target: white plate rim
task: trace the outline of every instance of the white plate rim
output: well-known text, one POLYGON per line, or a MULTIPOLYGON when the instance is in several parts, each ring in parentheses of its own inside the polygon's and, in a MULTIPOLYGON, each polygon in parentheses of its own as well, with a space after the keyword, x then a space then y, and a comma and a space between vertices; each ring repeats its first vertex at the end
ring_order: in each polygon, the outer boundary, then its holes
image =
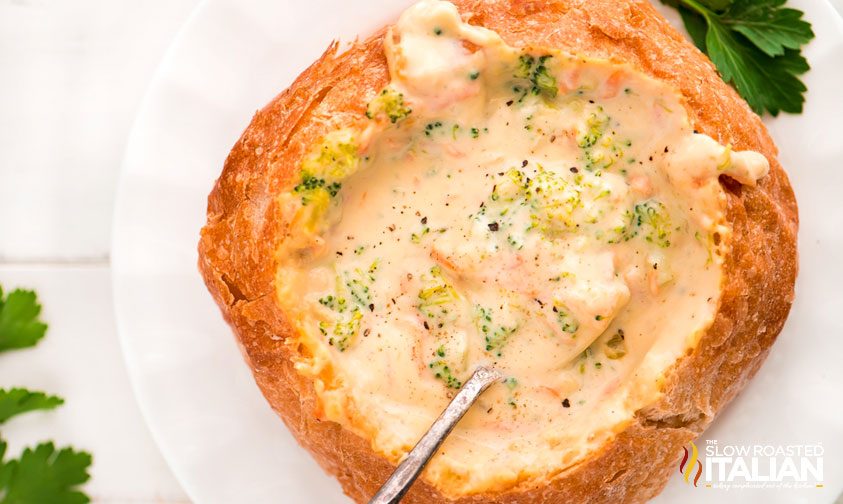
MULTIPOLYGON (((149 429, 153 439, 164 457, 168 465, 190 498, 195 501, 200 493, 195 487, 195 483, 180 464, 174 462, 178 457, 163 440, 153 414, 142 400, 139 390, 142 385, 137 368, 136 356, 130 352, 127 340, 130 332, 127 328, 119 307, 121 299, 119 281, 120 271, 113 265, 120 264, 121 252, 121 245, 118 241, 118 235, 115 231, 121 224, 121 202, 125 199, 121 196, 130 189, 126 183, 128 156, 131 151, 131 146, 138 141, 138 127, 147 111, 155 89, 166 77, 165 69, 180 45, 191 31, 203 11, 213 0, 199 0, 165 52, 151 79, 137 112, 136 118, 130 131, 125 155, 121 165, 112 229, 112 287, 117 334, 121 346, 123 359, 128 371, 132 390, 144 420, 149 429)), ((823 0, 823 4, 833 13, 838 34, 843 38, 843 18, 829 0, 823 0)))

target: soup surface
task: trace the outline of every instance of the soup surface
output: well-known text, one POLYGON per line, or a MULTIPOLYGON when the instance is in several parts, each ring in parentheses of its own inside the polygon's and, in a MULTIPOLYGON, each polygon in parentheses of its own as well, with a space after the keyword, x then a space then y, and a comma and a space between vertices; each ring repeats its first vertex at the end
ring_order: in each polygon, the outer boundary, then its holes
POLYGON ((724 174, 750 186, 768 171, 768 160, 755 152, 736 152, 693 130, 678 92, 628 66, 578 57, 549 49, 511 48, 494 32, 464 23, 452 3, 425 0, 408 9, 387 35, 385 46, 392 82, 369 102, 366 127, 337 129, 325 135, 303 162, 301 178, 280 197, 296 217, 280 253, 277 298, 297 328, 298 371, 314 380, 324 416, 371 441, 372 448, 396 463, 413 446, 478 364, 493 365, 508 377, 479 400, 428 467, 425 477, 446 493, 457 494, 506 489, 528 478, 557 473, 582 459, 629 423, 635 411, 657 399, 664 371, 692 347, 711 322, 719 303, 722 257, 728 246, 730 230, 723 218, 724 194, 717 178, 724 174))

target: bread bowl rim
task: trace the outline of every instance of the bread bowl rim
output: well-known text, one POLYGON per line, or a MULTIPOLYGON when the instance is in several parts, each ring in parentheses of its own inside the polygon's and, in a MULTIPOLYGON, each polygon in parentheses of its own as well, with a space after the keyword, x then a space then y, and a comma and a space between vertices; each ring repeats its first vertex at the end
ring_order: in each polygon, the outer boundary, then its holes
MULTIPOLYGON (((267 288, 272 270, 247 256, 271 257, 267 250, 252 244, 278 235, 280 222, 271 220, 271 202, 262 216, 253 214, 262 195, 260 185, 278 183, 253 160, 255 138, 270 151, 273 140, 267 126, 279 129, 288 149, 292 143, 308 144, 295 135, 315 136, 302 123, 302 116, 318 106, 308 88, 339 79, 331 70, 361 57, 374 59, 377 64, 380 33, 339 55, 335 44, 289 88, 258 114, 229 157, 225 170, 209 200, 209 221, 200 244, 200 269, 224 314, 239 335, 242 347, 265 394, 299 439, 329 471, 339 474, 347 493, 363 499, 390 468, 338 427, 316 425, 301 409, 314 406, 306 384, 290 373, 287 350, 269 335, 285 334, 283 315, 278 313, 267 288), (355 474, 355 467, 344 467, 337 458, 361 458, 378 471, 373 475, 355 474), (338 441, 339 451, 331 451, 312 436, 338 441), (249 253, 240 255, 234 247, 242 248, 249 253)), ((763 262, 767 277, 780 277, 772 295, 773 309, 765 313, 750 313, 739 292, 727 292, 736 305, 725 308, 764 320, 765 331, 754 355, 733 355, 742 365, 729 368, 732 374, 715 373, 725 385, 696 397, 686 387, 669 385, 664 401, 639 414, 638 423, 619 436, 617 442, 583 466, 605 471, 617 452, 632 455, 655 451, 664 443, 663 467, 653 470, 665 472, 679 454, 675 449, 697 435, 756 370, 782 324, 790 304, 796 271, 795 254, 796 210, 792 192, 775 157, 775 149, 761 123, 735 93, 714 75, 709 62, 668 28, 651 7, 640 2, 624 2, 613 11, 609 6, 593 30, 600 33, 617 28, 610 26, 611 14, 631 15, 634 6, 647 22, 664 31, 665 43, 683 52, 702 67, 724 106, 748 125, 754 134, 742 139, 729 129, 733 121, 709 124, 699 119, 696 124, 716 138, 734 138, 736 147, 764 151, 773 166, 772 176, 757 189, 742 189, 740 196, 730 191, 729 216, 737 223, 747 227, 737 239, 760 231, 752 227, 756 222, 741 213, 756 212, 758 218, 772 219, 779 227, 762 231, 761 236, 779 238, 784 246, 770 253, 779 254, 778 260, 763 262)), ((750 329, 735 326, 736 316, 724 321, 722 307, 711 331, 702 338, 701 345, 723 338, 735 353, 751 345, 750 329)), ((743 291, 752 294, 762 282, 745 282, 747 268, 734 268, 740 259, 752 261, 755 251, 741 250, 730 255, 727 261, 729 279, 746 285, 743 291)), ((688 361, 701 357, 700 369, 686 362, 673 374, 688 373, 704 383, 714 380, 705 370, 714 362, 724 364, 705 352, 712 349, 699 347, 688 361)), ((644 496, 661 487, 657 484, 626 485, 637 475, 628 470, 607 475, 630 496, 644 496)), ((562 474, 558 495, 578 490, 577 481, 600 476, 584 474, 562 474)), ((421 503, 437 498, 435 489, 420 487, 415 494, 421 503)), ((294 162, 281 167, 280 179, 292 176, 294 162)), ((534 487, 517 490, 520 500, 542 489, 534 487)), ((456 2, 462 6, 476 6, 476 2, 456 2)), ((489 10, 506 2, 485 4, 489 10)), ((692 107, 688 111, 692 117, 701 113, 692 107)), ((567 13, 584 14, 574 6, 567 13)), ((710 113, 703 104, 701 112, 710 113)), ((330 88, 320 99, 333 92, 330 88)))

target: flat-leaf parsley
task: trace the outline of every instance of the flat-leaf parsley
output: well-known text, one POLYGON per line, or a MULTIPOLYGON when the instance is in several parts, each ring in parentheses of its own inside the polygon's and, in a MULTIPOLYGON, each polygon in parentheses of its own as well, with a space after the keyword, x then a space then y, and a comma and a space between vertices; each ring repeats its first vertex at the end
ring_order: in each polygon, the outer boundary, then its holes
POLYGON ((42 392, 35 392, 20 388, 15 388, 8 390, 4 389, 0 389, 0 425, 11 418, 20 414, 37 410, 48 410, 53 409, 63 404, 64 400, 60 397, 48 395, 42 392))
MULTIPOLYGON (((52 442, 41 443, 34 448, 26 448, 18 459, 6 460, 7 443, 0 438, 0 504, 23 504, 38 503, 61 504, 82 504, 90 502, 90 498, 78 488, 90 478, 88 469, 93 461, 90 454, 67 447, 57 450, 52 442)), ((15 290, 5 297, 0 286, 0 352, 35 346, 45 335, 48 326, 39 319, 41 308, 33 291, 15 290)), ((41 392, 18 388, 6 389, 0 388, 0 424, 20 414, 36 410, 51 410, 63 404, 62 398, 41 392)))
POLYGON ((2 289, 0 287, 0 352, 15 349, 25 348, 35 346, 44 335, 48 326, 39 320, 41 307, 34 292, 20 289, 11 292, 8 296, 4 297, 2 289))
POLYGON ((786 0, 662 0, 662 2, 677 8, 695 45, 709 56, 726 82, 731 82, 753 109, 760 114, 766 111, 775 116, 780 112, 802 113, 806 88, 798 76, 808 71, 810 67, 800 51, 801 47, 815 37, 811 25, 803 19, 803 11, 784 7, 786 0))
POLYGON ((62 504, 82 504, 90 502, 89 498, 76 488, 89 479, 88 469, 92 460, 90 454, 76 451, 68 447, 57 451, 52 442, 39 444, 35 449, 26 448, 17 460, 5 460, 6 443, 0 439, 0 504, 20 504, 39 503, 62 504))

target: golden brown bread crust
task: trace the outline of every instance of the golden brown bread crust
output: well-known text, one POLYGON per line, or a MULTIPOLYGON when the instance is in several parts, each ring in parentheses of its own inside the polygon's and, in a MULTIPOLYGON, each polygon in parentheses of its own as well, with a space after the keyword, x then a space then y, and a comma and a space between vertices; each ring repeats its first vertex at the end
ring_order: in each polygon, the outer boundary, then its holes
MULTIPOLYGON (((710 61, 670 26, 646 0, 452 0, 471 23, 496 30, 509 45, 556 48, 573 53, 625 62, 680 89, 695 128, 736 149, 761 151, 771 162, 771 172, 754 189, 723 178, 728 198, 727 218, 734 230, 731 251, 726 258, 722 300, 714 322, 691 355, 679 360, 668 373, 663 398, 640 411, 625 430, 588 460, 543 482, 527 482, 505 494, 475 495, 451 502, 422 480, 415 485, 404 501, 410 503, 450 502, 469 503, 641 502, 660 492, 677 463, 684 444, 697 437, 757 371, 781 329, 791 305, 797 268, 797 208, 791 186, 776 158, 777 151, 764 125, 732 88, 722 82, 710 61)), ((320 421, 313 385, 291 366, 292 351, 283 343, 293 330, 275 301, 276 251, 288 224, 274 197, 295 179, 302 159, 310 146, 330 130, 362 121, 367 101, 389 81, 380 32, 339 55, 335 44, 288 88, 257 114, 231 152, 209 199, 208 220, 199 245, 201 271, 224 316, 237 335, 260 388, 301 444, 312 453, 324 469, 338 478, 348 496, 365 503, 394 468, 371 450, 367 442, 332 422, 320 421)))

